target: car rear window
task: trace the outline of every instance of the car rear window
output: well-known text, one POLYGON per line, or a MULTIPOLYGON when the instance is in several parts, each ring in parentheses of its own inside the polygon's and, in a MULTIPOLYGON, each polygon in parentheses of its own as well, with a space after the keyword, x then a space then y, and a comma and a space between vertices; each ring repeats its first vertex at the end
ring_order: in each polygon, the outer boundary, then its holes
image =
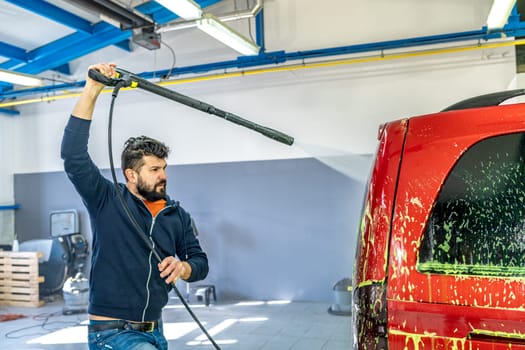
POLYGON ((456 163, 443 185, 429 218, 420 247, 417 269, 422 272, 498 276, 525 276, 525 133, 517 133, 494 137, 480 141, 464 153, 456 163))

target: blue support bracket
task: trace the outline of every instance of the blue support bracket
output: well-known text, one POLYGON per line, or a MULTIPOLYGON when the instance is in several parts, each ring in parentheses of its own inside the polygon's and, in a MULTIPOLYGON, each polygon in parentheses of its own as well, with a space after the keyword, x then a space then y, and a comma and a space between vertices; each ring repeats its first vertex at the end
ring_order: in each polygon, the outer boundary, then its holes
POLYGON ((4 108, 0 108, 0 113, 5 114, 9 114, 7 115, 13 116, 20 115, 20 112, 17 110, 4 108))
POLYGON ((265 52, 265 42, 264 37, 265 39, 264 32, 264 9, 261 9, 255 18, 256 36, 256 43, 260 48, 260 52, 263 53, 265 52))
POLYGON ((115 46, 123 50, 128 52, 132 52, 132 47, 131 40, 130 40, 127 39, 120 42, 115 43, 114 46, 115 46))
POLYGON ((67 75, 71 75, 71 72, 70 65, 67 63, 60 65, 52 69, 54 71, 67 75))
POLYGON ((507 21, 507 24, 514 23, 519 23, 520 21, 520 14, 518 11, 518 6, 516 3, 512 10, 507 21))
POLYGON ((17 204, 13 204, 15 205, 6 205, 0 206, 0 210, 15 210, 21 208, 21 205, 17 204))

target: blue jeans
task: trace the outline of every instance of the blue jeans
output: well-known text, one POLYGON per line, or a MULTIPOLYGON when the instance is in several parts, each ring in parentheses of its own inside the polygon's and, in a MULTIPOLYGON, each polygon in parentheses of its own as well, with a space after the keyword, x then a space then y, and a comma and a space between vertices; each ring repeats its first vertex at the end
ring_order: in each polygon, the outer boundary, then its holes
MULTIPOLYGON (((163 334, 162 323, 159 322, 159 327, 152 332, 145 332, 123 329, 114 329, 92 332, 88 332, 88 344, 90 350, 164 350, 168 350, 168 344, 163 334)), ((90 324, 103 323, 106 321, 95 321, 91 320, 90 324)))

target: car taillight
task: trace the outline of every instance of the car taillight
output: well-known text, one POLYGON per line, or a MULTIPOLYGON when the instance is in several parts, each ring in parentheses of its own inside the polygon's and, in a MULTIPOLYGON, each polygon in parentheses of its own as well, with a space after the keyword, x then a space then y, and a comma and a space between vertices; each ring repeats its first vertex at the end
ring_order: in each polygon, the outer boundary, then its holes
POLYGON ((387 313, 386 296, 386 284, 382 283, 372 283, 372 284, 360 286, 354 289, 353 302, 353 328, 354 350, 371 349, 388 349, 387 313))

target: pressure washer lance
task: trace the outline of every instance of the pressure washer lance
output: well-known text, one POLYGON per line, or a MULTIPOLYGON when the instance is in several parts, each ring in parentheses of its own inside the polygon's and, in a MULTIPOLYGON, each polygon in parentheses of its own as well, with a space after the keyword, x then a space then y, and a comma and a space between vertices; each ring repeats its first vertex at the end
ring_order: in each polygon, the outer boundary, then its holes
POLYGON ((207 113, 212 114, 231 122, 245 127, 260 133, 272 139, 290 146, 294 143, 294 138, 279 131, 266 127, 245 119, 232 113, 224 111, 211 105, 168 89, 157 85, 132 73, 117 67, 116 70, 117 75, 114 79, 105 76, 96 70, 92 69, 88 70, 88 76, 93 79, 108 86, 116 87, 118 85, 121 87, 141 88, 161 96, 207 113))

